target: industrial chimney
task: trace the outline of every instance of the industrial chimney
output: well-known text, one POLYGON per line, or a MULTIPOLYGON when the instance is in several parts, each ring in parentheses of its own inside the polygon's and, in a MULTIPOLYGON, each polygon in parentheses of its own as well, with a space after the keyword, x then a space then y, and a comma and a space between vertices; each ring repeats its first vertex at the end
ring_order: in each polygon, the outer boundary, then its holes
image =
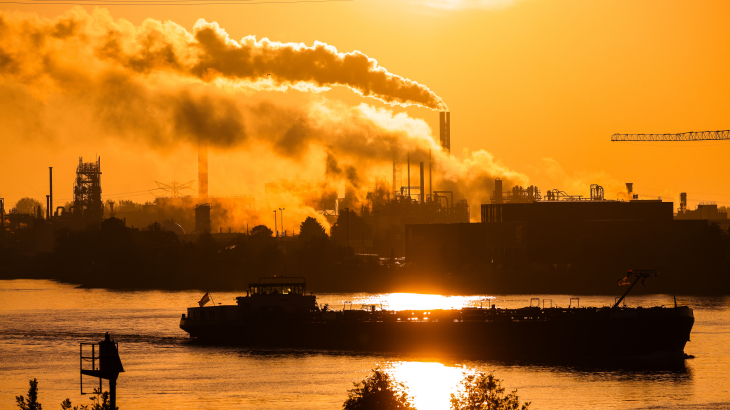
POLYGON ((633 183, 626 183, 626 185, 628 193, 628 198, 629 200, 633 199, 633 195, 632 197, 633 191, 633 183))
POLYGON ((424 162, 420 162, 420 204, 422 205, 424 204, 425 190, 424 169, 424 162))
POLYGON ((440 143, 445 152, 450 153, 450 112, 440 112, 440 143))
POLYGON ((496 177, 495 182, 495 189, 493 195, 493 202, 497 204, 501 204, 502 202, 502 180, 496 177))
POLYGON ((208 198, 208 139, 204 136, 198 136, 198 171, 199 191, 198 189, 199 198, 204 199, 208 198))

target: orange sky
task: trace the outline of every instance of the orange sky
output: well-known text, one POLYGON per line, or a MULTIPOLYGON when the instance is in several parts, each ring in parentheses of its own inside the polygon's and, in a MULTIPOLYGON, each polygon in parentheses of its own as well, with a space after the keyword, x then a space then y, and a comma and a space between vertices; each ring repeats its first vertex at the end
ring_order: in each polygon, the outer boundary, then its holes
MULTIPOLYGON (((421 0, 357 0, 353 2, 208 6, 107 6, 113 18, 123 18, 138 26, 146 18, 174 21, 190 31, 199 17, 220 24, 234 40, 249 35, 312 45, 314 41, 326 42, 342 52, 360 50, 391 72, 424 84, 444 100, 452 113, 452 152, 459 157, 464 149, 483 149, 493 154, 497 164, 525 175, 544 191, 555 188, 587 196, 590 182, 618 188, 624 182, 633 182, 637 193, 677 202, 679 192, 689 192, 690 205, 702 200, 730 206, 730 193, 722 189, 729 170, 730 141, 675 143, 611 143, 612 133, 656 133, 730 129, 730 25, 730 3, 723 1, 596 1, 520 0, 511 1, 421 0)), ((44 199, 47 189, 47 167, 53 165, 57 176, 54 197, 69 200, 76 157, 101 155, 105 198, 153 199, 143 191, 155 187, 153 181, 195 180, 195 151, 183 145, 160 151, 135 149, 131 142, 86 136, 76 141, 53 141, 43 135, 19 135, 3 133, 0 151, 0 193, 10 206, 23 195, 44 199)), ((214 176, 249 171, 223 152, 211 154, 211 194, 239 194, 235 180, 214 176)), ((406 112, 437 129, 438 114, 425 108, 392 108, 372 99, 365 99, 342 87, 323 94, 354 106, 361 103, 406 112)), ((20 10, 54 18, 71 6, 1 5, 0 10, 20 10)), ((84 119, 70 112, 58 120, 74 124, 84 135, 84 119)), ((255 164, 256 170, 241 178, 265 179, 267 164, 255 164)))

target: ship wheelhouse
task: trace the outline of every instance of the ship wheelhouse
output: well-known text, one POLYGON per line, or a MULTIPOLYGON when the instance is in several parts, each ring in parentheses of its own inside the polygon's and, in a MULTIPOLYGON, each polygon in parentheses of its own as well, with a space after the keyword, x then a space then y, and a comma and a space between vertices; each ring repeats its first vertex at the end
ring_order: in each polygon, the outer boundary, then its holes
POLYGON ((264 309, 273 309, 291 313, 296 312, 306 312, 317 310, 316 299, 315 295, 306 295, 306 283, 304 277, 270 277, 266 278, 261 278, 258 283, 250 283, 245 297, 236 297, 237 304, 245 308, 257 310, 264 309))

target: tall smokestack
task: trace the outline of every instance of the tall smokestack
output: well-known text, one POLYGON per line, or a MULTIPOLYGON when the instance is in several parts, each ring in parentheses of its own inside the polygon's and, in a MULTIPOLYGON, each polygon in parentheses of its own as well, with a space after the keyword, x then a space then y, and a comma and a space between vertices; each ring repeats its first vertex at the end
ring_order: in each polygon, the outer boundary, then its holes
POLYGON ((423 205, 424 203, 425 190, 424 171, 424 162, 420 162, 420 204, 423 205))
POLYGON ((450 112, 440 112, 440 143, 445 152, 450 153, 450 112))
POLYGON ((432 184, 432 175, 431 171, 432 167, 431 162, 432 164, 431 151, 430 149, 429 152, 429 198, 433 199, 432 184))
POLYGON ((208 139, 204 136, 199 136, 198 141, 198 162, 199 198, 204 199, 208 198, 208 139))
POLYGON ((494 203, 501 204, 502 202, 502 188, 503 190, 502 184, 502 180, 496 177, 495 182, 495 189, 493 197, 494 199, 494 203))
POLYGON ((407 158, 407 193, 409 201, 410 201, 411 197, 411 193, 410 191, 411 187, 410 176, 410 156, 408 153, 407 158))
POLYGON ((633 199, 633 195, 632 197, 633 191, 633 183, 626 183, 626 185, 628 193, 628 199, 631 200, 633 199))
POLYGON ((52 171, 53 167, 49 167, 49 200, 48 202, 49 214, 52 220, 53 214, 53 182, 52 171))
POLYGON ((46 195, 47 205, 46 203, 47 209, 46 216, 46 220, 50 220, 51 213, 50 202, 50 195, 46 195))

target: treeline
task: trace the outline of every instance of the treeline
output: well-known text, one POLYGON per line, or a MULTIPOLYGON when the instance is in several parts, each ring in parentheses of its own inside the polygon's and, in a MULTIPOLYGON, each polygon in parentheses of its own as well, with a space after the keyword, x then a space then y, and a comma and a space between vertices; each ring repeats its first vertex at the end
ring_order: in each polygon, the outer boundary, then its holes
POLYGON ((329 237, 316 219, 310 218, 303 222, 296 237, 275 238, 271 229, 263 225, 256 226, 247 234, 240 234, 224 241, 217 239, 216 235, 202 234, 193 242, 181 241, 175 233, 161 229, 160 223, 154 223, 143 229, 132 229, 118 218, 110 218, 103 221, 99 227, 82 230, 61 229, 55 232, 55 245, 52 253, 28 256, 14 252, 12 248, 0 249, 0 255, 6 262, 0 272, 2 278, 34 278, 53 279, 89 287, 144 289, 189 289, 237 291, 245 290, 248 284, 266 276, 305 276, 310 289, 322 292, 333 291, 380 291, 392 284, 394 279, 404 275, 393 258, 381 262, 377 257, 363 257, 355 254, 352 248, 329 237))

